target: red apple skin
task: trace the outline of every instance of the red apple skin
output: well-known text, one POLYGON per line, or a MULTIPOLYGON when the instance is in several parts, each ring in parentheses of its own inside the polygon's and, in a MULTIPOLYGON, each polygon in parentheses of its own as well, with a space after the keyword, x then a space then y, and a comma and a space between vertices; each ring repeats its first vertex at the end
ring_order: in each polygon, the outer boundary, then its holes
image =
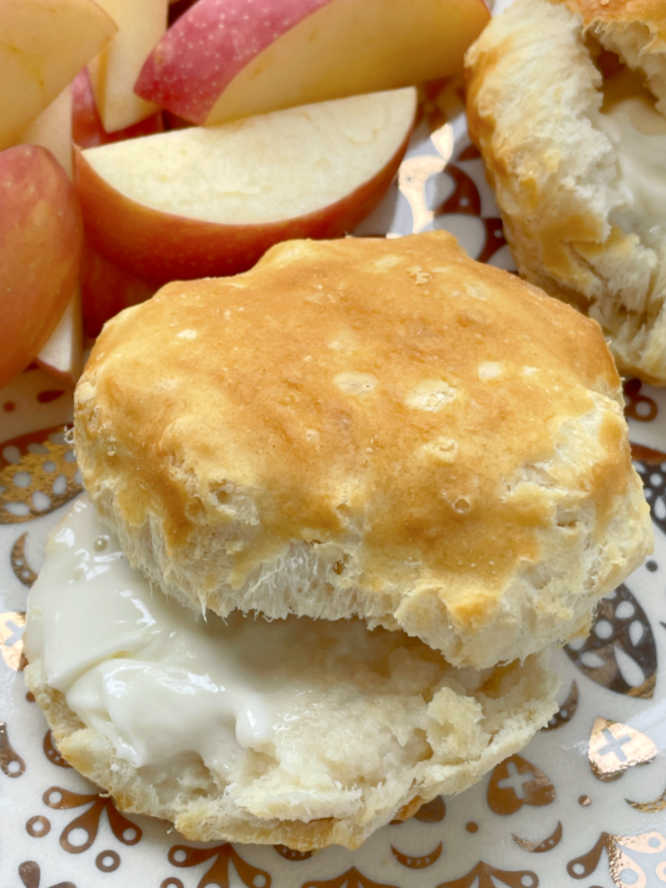
POLYGON ((143 279, 159 285, 172 280, 236 274, 253 266, 269 247, 278 242, 295 238, 329 239, 341 236, 352 230, 379 202, 396 173, 409 142, 409 133, 398 150, 387 164, 372 178, 340 200, 313 213, 277 222, 262 224, 231 225, 197 220, 154 210, 129 199, 112 187, 92 169, 80 150, 75 149, 75 181, 81 204, 87 236, 92 246, 116 264, 143 279))
POLYGON ((150 298, 155 291, 156 287, 138 278, 116 265, 86 243, 84 247, 81 264, 81 290, 83 325, 86 336, 93 338, 98 336, 105 322, 125 308, 150 298))
POLYGON ((464 52, 491 18, 484 0, 199 0, 172 24, 145 62, 135 84, 135 93, 194 123, 208 125, 289 107, 364 93, 381 91, 453 74, 462 69, 464 52))
POLYGON ((26 367, 40 350, 57 324, 77 284, 84 229, 75 190, 67 175, 48 150, 38 146, 20 145, 0 152, 0 303, 2 307, 2 324, 0 328, 0 387, 26 367))
POLYGON ((223 89, 256 54, 271 44, 274 39, 331 0, 282 0, 274 4, 261 0, 200 0, 177 19, 145 62, 135 85, 136 93, 194 123, 203 124, 211 107, 223 89), (246 39, 248 17, 253 22, 252 41, 246 39))
POLYGON ((72 82, 72 141, 83 148, 93 147, 125 139, 154 134, 163 131, 162 113, 158 112, 129 127, 109 133, 104 128, 98 111, 87 68, 82 68, 72 82))

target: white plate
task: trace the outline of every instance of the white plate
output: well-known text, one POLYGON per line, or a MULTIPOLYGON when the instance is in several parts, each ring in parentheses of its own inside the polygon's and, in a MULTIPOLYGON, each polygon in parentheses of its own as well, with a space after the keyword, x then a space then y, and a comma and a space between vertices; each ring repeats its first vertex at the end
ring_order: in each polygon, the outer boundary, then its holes
MULTIPOLYGON (((431 803, 408 823, 385 827, 354 853, 336 847, 308 856, 269 846, 193 846, 159 821, 119 815, 111 803, 61 761, 51 746, 41 712, 26 697, 20 666, 22 619, 28 585, 39 566, 45 536, 63 510, 56 506, 78 489, 74 464, 67 459, 67 446, 42 434, 13 448, 0 445, 0 544, 0 770, 0 887, 5 888, 99 888, 202 888, 242 886, 249 888, 501 888, 594 888, 657 888, 666 884, 666 551, 666 433, 666 396, 632 381, 627 387, 631 434, 651 502, 657 537, 655 555, 601 606, 592 636, 579 650, 560 653, 555 664, 562 681, 562 707, 552 724, 521 753, 499 766, 478 785, 457 798, 431 803), (7 512, 8 501, 26 504, 39 518, 7 512)), ((473 256, 506 268, 512 264, 477 152, 468 143, 455 85, 425 95, 422 119, 396 183, 379 208, 358 229, 362 234, 400 234, 443 226, 455 233, 473 256)), ((30 370, 0 394, 0 441, 67 421, 72 394, 38 370, 30 370)))

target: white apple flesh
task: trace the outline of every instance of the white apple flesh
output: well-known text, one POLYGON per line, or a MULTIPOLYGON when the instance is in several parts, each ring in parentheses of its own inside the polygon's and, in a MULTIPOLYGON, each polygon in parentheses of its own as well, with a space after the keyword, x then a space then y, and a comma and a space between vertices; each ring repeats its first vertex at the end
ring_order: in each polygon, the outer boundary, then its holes
POLYGON ((112 17, 119 29, 109 43, 89 65, 89 70, 96 102, 104 129, 108 132, 114 132, 131 126, 158 111, 157 106, 138 97, 132 89, 144 61, 166 30, 168 6, 168 0, 143 0, 139 3, 134 0, 97 0, 98 4, 112 17))
POLYGON ((483 0, 281 0, 199 0, 173 24, 145 62, 135 86, 137 94, 194 123, 208 125, 266 111, 354 94, 389 89, 449 75, 461 69, 465 50, 490 19, 483 0))
POLYGON ((37 145, 47 148, 63 168, 71 179, 72 173, 72 119, 73 111, 72 90, 69 84, 28 126, 19 136, 18 143, 37 145))
POLYGON ((104 128, 98 111, 87 68, 82 68, 71 83, 72 101, 72 141, 80 147, 85 148, 136 137, 152 134, 163 130, 162 112, 158 112, 129 127, 109 133, 104 128))
POLYGON ((100 50, 115 31, 113 20, 92 0, 1 0, 0 5, 0 82, 4 85, 0 91, 0 150, 17 142, 23 130, 71 81, 81 67, 100 50))
POLYGON ((171 279, 231 274, 250 267, 273 243, 295 237, 336 237, 350 231, 374 207, 390 183, 405 152, 416 114, 416 89, 406 88, 284 110, 211 128, 193 127, 79 151, 75 155, 75 178, 89 241, 101 254, 145 280, 160 283, 171 279))
POLYGON ((82 369, 83 347, 83 336, 81 314, 81 301, 78 286, 74 295, 68 303, 57 325, 40 351, 36 358, 38 365, 47 372, 69 383, 75 383, 82 369))

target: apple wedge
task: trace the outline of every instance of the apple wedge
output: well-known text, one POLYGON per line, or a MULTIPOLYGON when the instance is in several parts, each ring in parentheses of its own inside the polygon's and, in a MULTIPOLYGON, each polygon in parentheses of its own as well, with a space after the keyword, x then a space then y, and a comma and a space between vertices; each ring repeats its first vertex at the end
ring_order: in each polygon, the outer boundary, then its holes
POLYGON ((14 144, 30 121, 52 101, 74 77, 79 69, 102 48, 115 31, 114 21, 92 0, 1 0, 0 5, 0 81, 3 85, 0 95, 0 150, 14 144))
POLYGON ((98 111, 87 68, 83 68, 76 76, 71 84, 72 98, 72 141, 82 148, 91 147, 163 131, 162 112, 159 111, 129 127, 110 133, 105 130, 98 111))
POLYGON ((172 279, 231 274, 251 267, 269 246, 281 240, 297 237, 336 237, 348 232, 373 208, 390 183, 405 152, 415 116, 417 102, 416 89, 406 88, 283 110, 211 128, 187 128, 75 152, 75 178, 90 243, 105 256, 141 278, 158 284, 172 279))
POLYGON ((167 23, 168 0, 143 0, 139 3, 134 0, 97 0, 98 4, 112 17, 118 27, 118 31, 104 49, 91 62, 89 67, 93 90, 104 129, 108 132, 124 129, 135 124, 159 110, 156 105, 139 98, 133 91, 135 81, 147 56, 165 32, 167 23))
POLYGON ((81 292, 83 328, 87 337, 96 337, 100 332, 105 322, 123 309, 149 298, 154 293, 156 288, 121 268, 103 256, 86 243, 84 247, 81 264, 81 292))
POLYGON ((285 0, 199 0, 172 25, 145 62, 134 87, 137 94, 194 123, 208 125, 281 108, 366 92, 390 89, 449 75, 461 69, 465 50, 490 19, 483 0, 285 0))
POLYGON ((56 376, 68 383, 75 383, 81 371, 83 354, 81 307, 81 300, 78 287, 75 287, 75 294, 68 302, 60 319, 45 344, 36 357, 37 364, 50 374, 56 376))
POLYGON ((26 128, 20 135, 17 143, 37 145, 47 148, 71 178, 72 169, 72 90, 69 84, 26 128))
POLYGON ((2 325, 0 329, 0 386, 7 382, 36 356, 61 318, 66 305, 74 292, 78 274, 83 235, 83 227, 74 188, 63 169, 46 149, 37 146, 21 145, 0 152, 0 301, 2 307, 2 325))
MULTIPOLYGON (((73 281, 73 292, 58 322, 37 356, 37 363, 46 371, 69 383, 76 382, 82 366, 82 339, 81 302, 78 283, 73 281)), ((20 141, 25 144, 38 145, 48 149, 70 178, 72 174, 72 87, 68 85, 28 126, 21 135, 20 141)))

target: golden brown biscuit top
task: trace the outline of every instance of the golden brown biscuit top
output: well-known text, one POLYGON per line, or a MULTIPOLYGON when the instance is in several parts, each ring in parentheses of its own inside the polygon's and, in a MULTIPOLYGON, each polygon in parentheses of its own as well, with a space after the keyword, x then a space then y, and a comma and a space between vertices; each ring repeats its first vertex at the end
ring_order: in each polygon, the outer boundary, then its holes
POLYGON ((123 476, 117 501, 129 524, 141 525, 150 509, 162 515, 169 545, 184 544, 194 525, 211 520, 210 495, 223 508, 226 495, 243 489, 256 508, 251 544, 239 544, 234 563, 234 581, 239 584, 263 556, 290 540, 327 541, 361 529, 366 583, 375 587, 420 563, 425 576, 455 580, 469 619, 484 597, 463 595, 466 581, 491 593, 521 561, 539 560, 538 531, 554 522, 554 504, 537 484, 511 490, 517 472, 552 459, 564 423, 602 407, 600 424, 588 432, 581 465, 561 465, 554 483, 567 484, 595 503, 600 517, 626 485, 630 464, 623 420, 617 406, 619 379, 597 324, 504 271, 473 262, 448 233, 433 232, 399 239, 352 239, 324 242, 294 241, 274 247, 253 270, 232 278, 170 283, 149 301, 124 312, 106 326, 94 348, 77 393, 77 423, 88 423, 88 438, 99 441, 99 453, 85 461, 89 489, 103 482, 105 475, 123 476))

